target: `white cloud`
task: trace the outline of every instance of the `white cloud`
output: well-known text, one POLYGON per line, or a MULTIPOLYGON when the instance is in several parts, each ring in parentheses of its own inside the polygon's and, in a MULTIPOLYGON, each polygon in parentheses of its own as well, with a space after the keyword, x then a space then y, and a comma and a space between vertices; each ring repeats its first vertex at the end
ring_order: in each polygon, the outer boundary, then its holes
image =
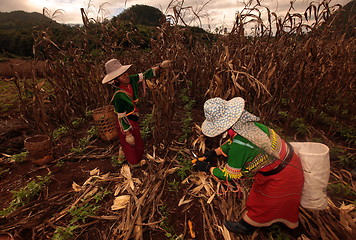
MULTIPOLYGON (((44 6, 52 13, 59 9, 66 11, 63 15, 57 16, 56 21, 63 23, 82 23, 81 17, 80 8, 88 9, 88 3, 92 4, 91 5, 88 12, 88 17, 91 17, 95 19, 104 17, 109 18, 118 14, 124 9, 136 4, 140 4, 152 6, 158 8, 164 13, 172 14, 172 10, 167 11, 166 13, 169 3, 176 4, 179 0, 121 0, 122 1, 114 0, 23 0, 19 1, 9 0, 1 0, 0 11, 3 12, 7 12, 17 10, 23 10, 29 12, 38 12, 42 13, 44 6), (106 11, 99 12, 100 6, 105 3, 106 3, 103 8, 106 11)), ((183 7, 191 7, 196 11, 200 10, 203 5, 204 7, 200 13, 201 19, 206 29, 208 23, 210 23, 212 28, 223 25, 229 27, 231 27, 234 21, 236 12, 241 10, 244 6, 244 0, 185 0, 183 7)), ((290 5, 290 0, 259 0, 262 4, 267 6, 272 11, 276 12, 280 16, 284 16, 290 5)), ((296 12, 303 12, 312 0, 296 0, 294 4, 296 12)), ((332 0, 331 5, 334 4, 339 3, 343 5, 351 0, 332 0)), ((196 26, 199 22, 195 22, 196 26)))

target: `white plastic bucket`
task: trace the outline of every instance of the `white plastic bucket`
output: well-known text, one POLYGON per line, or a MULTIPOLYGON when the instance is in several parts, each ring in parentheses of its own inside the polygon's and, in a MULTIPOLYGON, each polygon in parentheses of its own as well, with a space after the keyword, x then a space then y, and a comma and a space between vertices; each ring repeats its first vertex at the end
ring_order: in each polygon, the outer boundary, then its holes
POLYGON ((301 205, 305 208, 316 210, 323 210, 327 207, 328 201, 326 193, 326 190, 329 179, 330 171, 330 165, 329 148, 325 145, 321 143, 311 142, 291 142, 290 144, 292 145, 296 153, 300 156, 301 162, 304 171, 304 183, 301 200, 301 205))

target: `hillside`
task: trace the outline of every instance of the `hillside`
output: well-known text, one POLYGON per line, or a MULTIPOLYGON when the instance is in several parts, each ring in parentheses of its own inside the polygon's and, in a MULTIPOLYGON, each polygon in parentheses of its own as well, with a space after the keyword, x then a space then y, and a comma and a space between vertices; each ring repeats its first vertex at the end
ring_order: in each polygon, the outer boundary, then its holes
POLYGON ((32 36, 34 28, 38 27, 45 28, 50 28, 55 31, 63 32, 69 29, 69 26, 64 25, 56 22, 47 17, 42 14, 35 12, 30 13, 22 11, 15 11, 11 12, 0 12, 0 51, 6 56, 11 56, 13 55, 23 57, 32 57, 33 36, 32 36))
POLYGON ((356 1, 352 0, 347 4, 337 11, 335 19, 331 21, 333 22, 328 21, 327 20, 325 24, 322 24, 327 26, 325 27, 331 28, 329 29, 336 32, 339 34, 346 34, 347 37, 355 37, 356 33, 356 1))
POLYGON ((13 11, 11 12, 0 12, 0 30, 9 30, 28 31, 30 30, 35 26, 43 25, 48 26, 59 26, 62 24, 59 24, 47 17, 40 13, 34 12, 31 13, 23 11, 13 11))
MULTIPOLYGON (((44 29, 51 39, 59 45, 63 45, 67 42, 74 42, 79 45, 82 44, 83 32, 87 31, 93 38, 89 43, 88 50, 92 51, 100 47, 100 36, 102 32, 100 23, 91 22, 85 27, 79 25, 75 26, 60 24, 53 20, 39 13, 34 12, 30 13, 22 11, 14 11, 9 13, 0 12, 0 54, 4 57, 33 57, 32 47, 34 43, 33 36, 33 30, 44 29)), ((157 24, 160 18, 165 15, 160 15, 155 12, 155 16, 141 16, 140 12, 136 12, 138 5, 135 5, 131 11, 126 11, 105 23, 110 28, 114 28, 118 29, 118 44, 125 48, 129 47, 133 44, 136 48, 145 49, 150 48, 151 39, 155 39, 157 27, 152 25, 157 24), (126 39, 129 32, 130 39, 126 39), (141 17, 131 18, 138 15, 141 17)), ((181 27, 194 34, 194 39, 202 39, 209 40, 213 36, 205 37, 209 34, 204 30, 197 27, 181 27)), ((152 12, 154 8, 144 5, 140 5, 139 11, 143 11, 147 9, 152 12)))

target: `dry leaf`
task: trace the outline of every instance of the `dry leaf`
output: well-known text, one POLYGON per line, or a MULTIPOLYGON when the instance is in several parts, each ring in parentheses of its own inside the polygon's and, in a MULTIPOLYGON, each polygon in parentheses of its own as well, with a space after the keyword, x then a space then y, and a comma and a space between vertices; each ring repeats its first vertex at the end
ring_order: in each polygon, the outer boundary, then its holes
POLYGON ((348 213, 354 210, 355 209, 355 205, 353 204, 345 205, 343 202, 341 206, 340 205, 340 210, 342 210, 348 213))
POLYGON ((167 174, 173 174, 176 170, 177 169, 179 168, 177 167, 173 167, 175 168, 172 168, 166 171, 167 174))
POLYGON ((297 240, 310 240, 310 238, 309 238, 303 234, 299 237, 298 238, 297 240))
POLYGON ((139 215, 135 224, 133 232, 134 236, 134 238, 135 240, 139 240, 143 239, 142 222, 142 217, 140 214, 140 217, 139 215))
POLYGON ((216 194, 215 193, 212 195, 211 196, 208 200, 207 203, 210 204, 214 198, 216 194))
POLYGON ((95 187, 84 196, 83 199, 85 199, 95 194, 98 190, 98 186, 95 187))
POLYGON ((107 180, 109 178, 109 174, 111 173, 106 173, 108 174, 105 174, 99 177, 99 178, 103 180, 107 180))
POLYGON ((82 191, 83 189, 84 188, 73 181, 72 186, 73 190, 76 192, 82 191))
POLYGON ((178 206, 180 206, 188 203, 192 201, 192 199, 186 200, 184 200, 186 195, 184 195, 180 200, 178 204, 178 206))
POLYGON ((196 187, 192 190, 191 189, 192 194, 195 194, 199 193, 204 186, 202 185, 200 185, 196 187))
POLYGON ((157 163, 161 163, 165 162, 165 160, 159 157, 158 158, 157 160, 155 157, 154 161, 157 163))
POLYGON ((146 157, 150 160, 155 160, 155 158, 151 155, 148 153, 147 152, 146 157))
POLYGON ((38 83, 36 87, 38 90, 42 90, 42 88, 45 83, 45 81, 41 81, 43 82, 38 83))
POLYGON ((91 176, 95 175, 99 175, 100 171, 98 168, 96 168, 92 170, 91 169, 90 174, 91 176))
POLYGON ((191 175, 189 175, 180 183, 183 184, 189 183, 189 179, 191 175))
POLYGON ((132 179, 132 176, 130 168, 126 163, 121 169, 121 174, 126 178, 128 183, 132 190, 134 190, 134 183, 132 179))
POLYGON ((111 210, 118 210, 122 209, 126 207, 130 199, 130 195, 123 195, 118 197, 117 196, 114 200, 114 204, 111 206, 111 210))
POLYGON ((231 240, 230 234, 226 227, 224 226, 222 227, 218 225, 218 228, 222 234, 224 238, 224 240, 231 240))
POLYGON ((92 176, 90 177, 84 182, 83 186, 90 184, 91 182, 94 178, 92 176))

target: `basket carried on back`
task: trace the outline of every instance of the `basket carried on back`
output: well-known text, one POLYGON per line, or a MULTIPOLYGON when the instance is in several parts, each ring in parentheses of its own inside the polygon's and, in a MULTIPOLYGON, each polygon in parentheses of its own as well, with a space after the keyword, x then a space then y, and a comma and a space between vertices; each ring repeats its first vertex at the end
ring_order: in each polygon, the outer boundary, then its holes
POLYGON ((53 148, 51 140, 49 136, 47 135, 35 135, 37 136, 30 137, 25 139, 24 144, 25 148, 28 152, 28 154, 32 162, 39 165, 42 165, 52 161, 53 159, 53 148))
POLYGON ((116 126, 117 118, 116 114, 115 114, 113 105, 108 105, 94 110, 92 115, 101 138, 106 141, 109 141, 117 137, 118 137, 118 131, 116 126))

